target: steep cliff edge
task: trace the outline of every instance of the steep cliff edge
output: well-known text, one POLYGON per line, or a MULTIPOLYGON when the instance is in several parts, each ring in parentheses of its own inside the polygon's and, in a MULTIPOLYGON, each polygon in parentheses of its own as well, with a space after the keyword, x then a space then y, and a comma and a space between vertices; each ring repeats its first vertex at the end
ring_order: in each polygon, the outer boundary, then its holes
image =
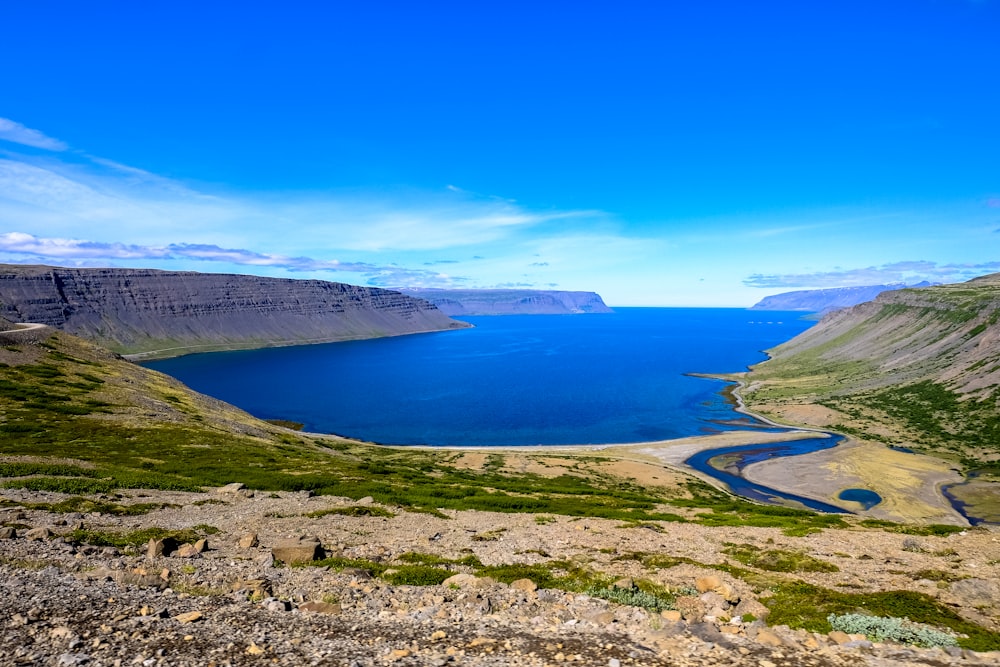
POLYGON ((0 266, 0 317, 17 322, 39 322, 96 341, 119 353, 167 355, 201 351, 361 339, 464 327, 427 302, 392 291, 316 280, 296 280, 237 275, 131 269, 74 269, 39 266, 0 266))
POLYGON ((833 428, 875 441, 938 452, 972 467, 1000 462, 1000 273, 963 283, 883 292, 873 301, 826 315, 816 326, 770 351, 771 359, 754 367, 746 378, 745 399, 753 409, 786 421, 833 428))
POLYGON ((547 290, 483 289, 456 290, 452 289, 402 289, 403 293, 425 299, 450 316, 463 315, 565 314, 608 313, 613 312, 595 292, 547 290))

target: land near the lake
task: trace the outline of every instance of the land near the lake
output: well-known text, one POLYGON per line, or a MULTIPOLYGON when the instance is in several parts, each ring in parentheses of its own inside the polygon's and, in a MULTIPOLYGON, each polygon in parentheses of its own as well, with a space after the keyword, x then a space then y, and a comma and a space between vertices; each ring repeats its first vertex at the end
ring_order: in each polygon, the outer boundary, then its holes
MULTIPOLYGON (((227 664, 470 665, 882 665, 1000 664, 1000 535, 995 524, 968 526, 938 489, 967 477, 970 514, 987 518, 995 505, 994 444, 982 356, 951 377, 976 391, 975 402, 949 402, 953 391, 909 371, 910 385, 876 386, 878 367, 782 355, 738 379, 750 409, 780 423, 848 434, 845 443, 818 453, 748 465, 742 473, 769 486, 845 506, 852 514, 823 514, 791 506, 755 504, 732 495, 684 464, 699 449, 817 435, 813 430, 733 432, 667 442, 582 448, 446 449, 383 447, 269 424, 65 332, 13 329, 0 349, 0 478, 0 607, 2 664, 179 665, 227 664), (883 501, 867 510, 836 498, 844 488, 873 489, 883 501), (932 422, 890 400, 900 391, 935 408, 932 422), (975 427, 982 436, 960 447, 975 427)), ((963 318, 960 343, 994 330, 963 318)))

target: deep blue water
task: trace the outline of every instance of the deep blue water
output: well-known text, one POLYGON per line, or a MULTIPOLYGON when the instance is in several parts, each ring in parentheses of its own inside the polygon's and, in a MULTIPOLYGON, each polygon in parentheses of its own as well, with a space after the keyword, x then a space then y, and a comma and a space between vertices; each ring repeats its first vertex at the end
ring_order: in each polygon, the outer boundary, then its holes
POLYGON ((732 309, 623 308, 604 315, 468 317, 471 329, 352 342, 193 355, 145 364, 174 376, 195 389, 234 404, 261 418, 282 418, 303 423, 308 431, 327 432, 385 444, 476 445, 604 444, 661 440, 749 426, 746 419, 734 411, 720 393, 723 383, 684 374, 736 372, 767 358, 763 351, 789 339, 814 324, 795 312, 762 312, 732 309))

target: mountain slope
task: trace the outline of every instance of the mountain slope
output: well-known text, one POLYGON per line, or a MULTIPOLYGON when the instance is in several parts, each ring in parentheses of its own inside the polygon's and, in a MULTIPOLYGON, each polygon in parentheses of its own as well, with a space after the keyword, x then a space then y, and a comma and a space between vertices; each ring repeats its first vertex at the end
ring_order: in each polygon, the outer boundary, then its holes
POLYGON ((751 369, 744 395, 750 407, 775 416, 790 415, 789 406, 812 403, 833 411, 823 416, 824 427, 841 418, 840 428, 892 444, 918 447, 943 453, 975 465, 1000 460, 1000 273, 963 283, 885 292, 870 302, 826 315, 819 324, 771 351, 771 359, 751 369))
POLYGON ((593 292, 546 290, 483 289, 458 290, 452 289, 403 289, 403 293, 426 299, 450 316, 467 315, 559 314, 612 313, 599 295, 593 292))
MULTIPOLYGON (((821 313, 853 306, 872 300, 883 292, 907 288, 900 283, 892 285, 879 285, 795 291, 778 294, 766 297, 753 306, 750 310, 798 310, 821 313)), ((919 287, 929 286, 929 282, 910 286, 919 287)))
POLYGON ((96 341, 119 353, 176 353, 358 339, 463 327, 427 302, 391 291, 316 280, 275 279, 253 276, 160 271, 140 269, 72 269, 38 266, 0 266, 0 316, 13 321, 43 323, 96 341))

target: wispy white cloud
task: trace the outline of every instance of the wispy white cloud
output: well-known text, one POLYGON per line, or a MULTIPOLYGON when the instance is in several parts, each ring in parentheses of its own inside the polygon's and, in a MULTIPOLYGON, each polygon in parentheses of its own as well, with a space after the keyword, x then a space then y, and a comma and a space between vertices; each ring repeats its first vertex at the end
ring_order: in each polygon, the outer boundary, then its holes
POLYGON ((898 262, 878 266, 800 274, 753 274, 742 281, 745 286, 760 288, 823 288, 865 286, 899 283, 910 284, 923 281, 936 282, 961 282, 993 272, 1000 271, 1000 261, 964 264, 960 263, 939 264, 935 262, 919 260, 898 262))
POLYGON ((308 272, 360 273, 366 275, 373 284, 390 284, 392 280, 430 282, 441 282, 442 274, 421 269, 408 269, 394 265, 383 265, 361 262, 344 262, 336 260, 321 260, 302 256, 294 257, 256 252, 244 249, 223 248, 216 245, 179 243, 160 247, 118 243, 97 242, 78 239, 44 238, 21 232, 0 233, 0 253, 29 256, 28 261, 35 263, 69 263, 75 266, 87 260, 101 259, 110 260, 196 260, 200 262, 213 262, 243 266, 279 268, 293 273, 308 272))
POLYGON ((6 141, 41 149, 53 151, 63 151, 69 147, 63 142, 47 136, 38 130, 32 129, 12 120, 0 117, 0 140, 6 141))
POLYGON ((495 242, 524 231, 559 221, 584 221, 605 215, 597 211, 531 211, 508 200, 444 188, 438 192, 395 191, 372 193, 358 192, 213 195, 149 172, 77 152, 57 159, 8 153, 0 158, 0 227, 48 236, 75 236, 79 230, 98 227, 106 238, 142 244, 161 244, 172 238, 184 238, 193 243, 269 247, 293 255, 299 245, 318 251, 351 251, 359 253, 441 250, 495 242))

